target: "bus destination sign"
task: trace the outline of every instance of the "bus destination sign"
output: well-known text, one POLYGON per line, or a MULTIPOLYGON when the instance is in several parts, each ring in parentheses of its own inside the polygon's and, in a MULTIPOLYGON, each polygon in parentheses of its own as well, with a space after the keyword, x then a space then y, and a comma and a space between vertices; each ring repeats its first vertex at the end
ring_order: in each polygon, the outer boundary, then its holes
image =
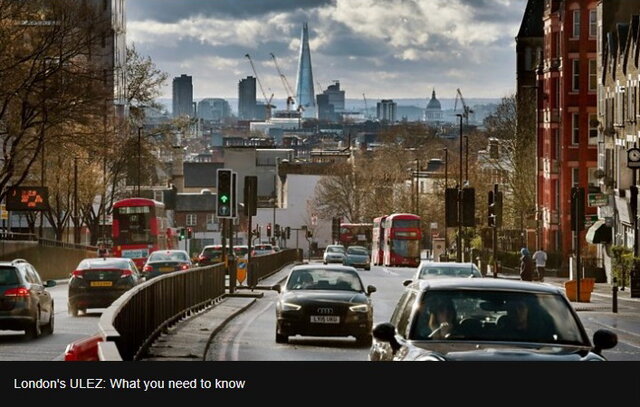
POLYGON ((13 187, 10 188, 6 197, 6 211, 37 211, 48 210, 48 187, 13 187))

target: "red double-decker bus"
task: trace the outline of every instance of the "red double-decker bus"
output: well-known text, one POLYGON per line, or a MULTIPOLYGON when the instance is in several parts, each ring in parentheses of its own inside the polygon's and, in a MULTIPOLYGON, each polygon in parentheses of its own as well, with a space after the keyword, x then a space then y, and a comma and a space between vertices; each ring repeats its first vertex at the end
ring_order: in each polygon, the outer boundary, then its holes
POLYGON ((371 258, 373 265, 382 265, 383 261, 384 249, 384 222, 387 216, 385 215, 373 219, 372 235, 371 258))
POLYGON ((420 262, 421 242, 422 236, 420 224, 421 220, 418 215, 406 213, 398 213, 387 216, 384 222, 384 233, 383 264, 386 266, 404 266, 417 267, 420 262))
POLYGON ((178 240, 177 229, 171 226, 166 215, 164 203, 146 198, 128 198, 116 202, 113 206, 113 220, 112 227, 113 255, 117 257, 124 257, 133 259, 137 266, 141 269, 150 253, 156 250, 178 248, 178 240))
POLYGON ((341 223, 339 231, 339 243, 347 247, 355 245, 365 247, 369 250, 371 248, 372 236, 372 223, 341 223))

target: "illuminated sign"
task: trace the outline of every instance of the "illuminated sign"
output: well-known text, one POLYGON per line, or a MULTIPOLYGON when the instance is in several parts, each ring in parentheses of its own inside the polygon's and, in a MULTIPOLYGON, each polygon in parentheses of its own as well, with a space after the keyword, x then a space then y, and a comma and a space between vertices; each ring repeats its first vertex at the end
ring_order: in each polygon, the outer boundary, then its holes
POLYGON ((48 187, 13 187, 10 188, 6 197, 6 211, 40 211, 49 209, 48 198, 48 187))

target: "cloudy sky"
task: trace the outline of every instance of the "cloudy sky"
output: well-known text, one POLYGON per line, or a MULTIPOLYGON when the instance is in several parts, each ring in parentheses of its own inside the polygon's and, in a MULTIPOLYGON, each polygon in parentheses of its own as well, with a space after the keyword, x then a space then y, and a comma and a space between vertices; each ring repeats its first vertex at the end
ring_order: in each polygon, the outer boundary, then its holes
POLYGON ((515 84, 515 39, 526 5, 526 0, 127 0, 127 40, 144 56, 150 56, 157 66, 170 75, 161 97, 171 98, 171 78, 184 74, 193 76, 194 98, 215 97, 236 98, 238 80, 254 74, 245 53, 251 56, 267 96, 273 93, 275 99, 286 98, 286 91, 270 53, 274 54, 289 84, 295 89, 297 63, 302 23, 308 22, 315 89, 317 93, 338 79, 348 98, 360 98, 365 92, 367 99, 429 97, 434 87, 440 98, 454 98, 458 87, 465 98, 499 98, 513 92, 515 84))

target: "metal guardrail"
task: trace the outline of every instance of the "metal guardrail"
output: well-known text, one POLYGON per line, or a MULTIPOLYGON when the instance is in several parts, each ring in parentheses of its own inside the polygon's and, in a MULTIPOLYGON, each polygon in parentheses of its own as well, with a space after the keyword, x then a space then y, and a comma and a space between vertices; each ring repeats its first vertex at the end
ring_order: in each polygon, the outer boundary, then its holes
POLYGON ((37 241, 38 239, 36 235, 31 233, 9 232, 11 231, 2 230, 0 233, 0 240, 15 241, 37 241))
MULTIPOLYGON (((128 291, 111 304, 103 313, 99 322, 99 336, 103 339, 97 342, 95 352, 101 361, 130 361, 139 360, 159 336, 171 326, 189 315, 202 311, 219 301, 227 295, 225 283, 226 267, 223 262, 213 265, 195 268, 182 272, 176 272, 154 278, 128 291)), ((259 281, 275 273, 287 264, 302 260, 302 249, 286 249, 274 254, 252 257, 249 263, 248 286, 253 289, 259 281)))

